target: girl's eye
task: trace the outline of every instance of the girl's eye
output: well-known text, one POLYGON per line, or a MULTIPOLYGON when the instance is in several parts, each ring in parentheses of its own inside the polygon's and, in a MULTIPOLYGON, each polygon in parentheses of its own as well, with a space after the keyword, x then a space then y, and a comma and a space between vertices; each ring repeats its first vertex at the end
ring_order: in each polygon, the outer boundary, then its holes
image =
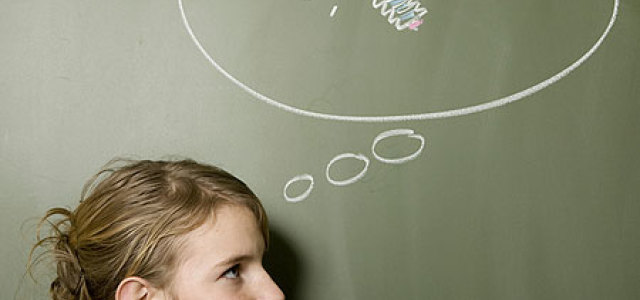
POLYGON ((231 279, 235 279, 239 277, 239 265, 235 265, 223 273, 222 277, 224 278, 231 279))

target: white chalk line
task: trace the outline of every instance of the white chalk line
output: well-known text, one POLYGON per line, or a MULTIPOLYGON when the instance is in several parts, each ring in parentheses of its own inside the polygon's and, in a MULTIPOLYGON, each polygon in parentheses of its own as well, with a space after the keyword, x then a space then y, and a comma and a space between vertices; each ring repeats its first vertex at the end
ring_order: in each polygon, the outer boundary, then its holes
POLYGON ((480 112, 505 105, 522 99, 534 94, 547 87, 555 83, 573 71, 591 57, 600 46, 609 33, 615 22, 618 12, 619 0, 614 0, 613 12, 610 20, 606 28, 603 33, 593 46, 582 56, 576 61, 558 73, 547 79, 537 84, 526 89, 508 96, 480 104, 461 108, 436 112, 399 115, 377 116, 364 116, 342 115, 323 113, 306 110, 291 106, 272 99, 260 93, 249 87, 234 77, 219 65, 208 53, 203 47, 193 32, 185 13, 182 0, 178 0, 178 2, 183 22, 191 38, 199 50, 212 65, 215 68, 236 85, 257 99, 271 105, 288 112, 308 117, 326 120, 375 123, 386 122, 413 121, 418 120, 441 119, 462 116, 480 112))
POLYGON ((333 17, 335 14, 337 10, 337 5, 334 5, 330 13, 330 17, 333 17))
POLYGON ((380 161, 384 163, 393 164, 401 164, 413 160, 419 156, 422 152, 424 148, 425 144, 425 140, 423 136, 418 134, 415 134, 413 130, 409 129, 393 129, 381 133, 375 138, 371 148, 372 153, 375 158, 380 161), (377 154, 375 150, 377 144, 381 141, 387 138, 395 136, 400 136, 405 135, 410 138, 417 139, 421 142, 419 149, 413 153, 405 157, 397 158, 393 159, 385 158, 377 154))
POLYGON ((345 186, 354 183, 363 178, 367 171, 369 166, 370 160, 365 155, 361 154, 348 153, 344 153, 338 155, 331 160, 328 164, 326 168, 326 179, 332 184, 338 186, 345 186), (361 172, 350 178, 343 180, 338 181, 331 178, 330 173, 331 166, 338 161, 348 158, 352 158, 360 160, 364 162, 364 166, 361 172))
POLYGON ((303 174, 294 177, 286 183, 283 190, 283 194, 286 201, 294 203, 302 201, 306 199, 310 194, 313 189, 314 185, 314 179, 312 175, 308 174, 303 174), (290 197, 287 193, 289 186, 294 183, 300 181, 304 180, 309 181, 310 183, 309 187, 301 194, 295 197, 290 197))

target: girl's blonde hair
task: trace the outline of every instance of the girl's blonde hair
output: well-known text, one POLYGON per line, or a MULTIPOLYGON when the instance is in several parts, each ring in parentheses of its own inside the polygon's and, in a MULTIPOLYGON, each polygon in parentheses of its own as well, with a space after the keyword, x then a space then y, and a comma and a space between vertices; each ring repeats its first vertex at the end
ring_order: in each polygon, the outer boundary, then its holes
POLYGON ((63 208, 51 208, 41 220, 38 226, 38 238, 29 255, 29 271, 34 261, 34 254, 40 248, 44 249, 43 254, 51 254, 57 267, 57 276, 50 285, 50 293, 53 300, 113 300, 118 285, 126 277, 137 276, 145 279, 157 287, 169 287, 178 259, 178 252, 184 235, 200 226, 215 215, 216 206, 223 204, 247 207, 254 213, 266 244, 268 243, 268 223, 264 209, 255 194, 240 180, 222 169, 190 160, 174 161, 131 161, 119 159, 111 162, 85 184, 80 203, 74 211, 63 208), (43 224, 50 225, 50 233, 42 238, 40 234, 43 224), (118 167, 111 166, 124 163, 118 167))

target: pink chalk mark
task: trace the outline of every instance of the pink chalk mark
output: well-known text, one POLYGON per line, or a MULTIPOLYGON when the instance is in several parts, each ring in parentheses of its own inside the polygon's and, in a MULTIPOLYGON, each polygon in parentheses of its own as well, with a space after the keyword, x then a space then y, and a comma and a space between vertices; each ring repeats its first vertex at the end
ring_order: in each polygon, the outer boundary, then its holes
POLYGON ((412 30, 417 30, 417 26, 418 28, 423 22, 423 20, 421 19, 419 20, 417 20, 410 24, 409 28, 412 30))

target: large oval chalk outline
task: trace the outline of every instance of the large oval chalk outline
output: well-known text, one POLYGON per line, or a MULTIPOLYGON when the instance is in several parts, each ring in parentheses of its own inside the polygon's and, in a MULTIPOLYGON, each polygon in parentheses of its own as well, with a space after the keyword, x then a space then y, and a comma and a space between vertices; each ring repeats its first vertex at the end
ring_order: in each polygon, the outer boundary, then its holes
POLYGON ((272 99, 252 89, 234 77, 220 66, 208 53, 201 44, 193 32, 186 16, 183 5, 182 0, 178 0, 179 7, 184 25, 193 41, 201 52, 216 69, 235 84, 259 100, 276 107, 295 114, 320 119, 341 121, 362 122, 391 122, 436 119, 440 119, 461 116, 479 112, 505 105, 522 99, 526 97, 534 94, 558 81, 573 71, 587 60, 600 46, 610 31, 615 22, 618 12, 619 0, 614 0, 614 5, 611 18, 606 28, 603 33, 594 45, 581 57, 576 61, 558 73, 547 79, 537 84, 526 89, 508 96, 480 104, 461 108, 437 112, 401 115, 379 116, 359 116, 341 115, 322 113, 310 111, 291 106, 272 99))

